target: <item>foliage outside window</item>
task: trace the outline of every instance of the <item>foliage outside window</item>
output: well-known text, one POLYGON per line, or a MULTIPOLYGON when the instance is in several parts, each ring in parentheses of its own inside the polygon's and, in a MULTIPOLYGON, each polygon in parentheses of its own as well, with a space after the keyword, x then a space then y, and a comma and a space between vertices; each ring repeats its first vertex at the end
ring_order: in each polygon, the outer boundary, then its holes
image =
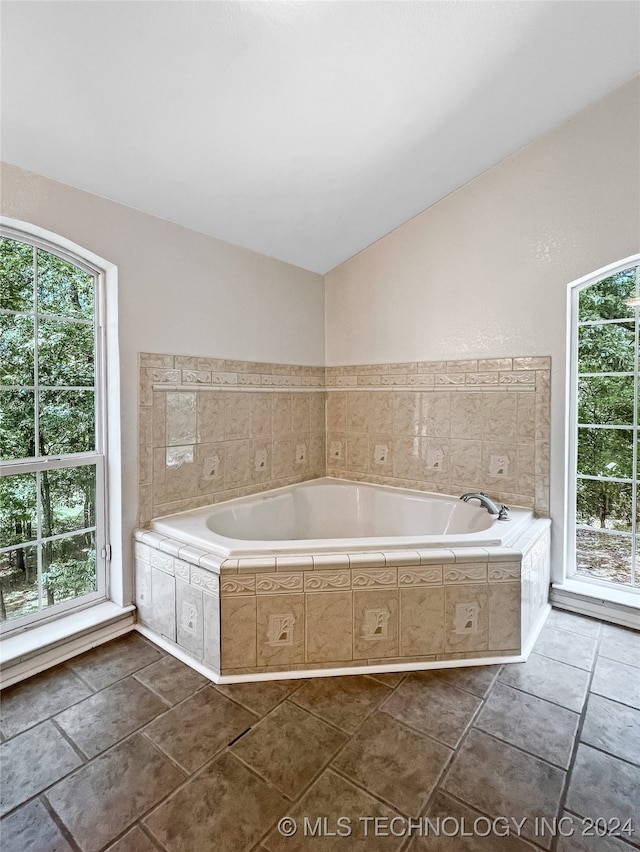
POLYGON ((103 458, 101 445, 97 305, 97 272, 38 246, 6 237, 0 240, 0 479, 0 621, 9 629, 64 611, 104 595, 103 547, 103 458))
POLYGON ((639 383, 638 362, 640 314, 640 267, 632 267, 584 288, 577 293, 576 381, 577 387, 575 569, 578 576, 640 588, 639 551, 639 436, 638 409, 639 383))

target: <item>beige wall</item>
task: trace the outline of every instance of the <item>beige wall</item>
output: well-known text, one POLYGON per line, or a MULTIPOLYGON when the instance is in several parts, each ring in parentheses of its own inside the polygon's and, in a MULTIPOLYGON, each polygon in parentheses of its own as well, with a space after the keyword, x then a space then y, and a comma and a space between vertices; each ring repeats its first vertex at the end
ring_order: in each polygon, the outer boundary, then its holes
POLYGON ((308 365, 324 364, 324 294, 321 276, 232 245, 110 201, 3 163, 0 171, 2 215, 28 223, 68 239, 117 266, 118 280, 122 473, 122 540, 126 566, 130 564, 131 541, 137 514, 137 450, 138 354, 142 351, 308 365))
POLYGON ((564 492, 565 353, 567 285, 582 276, 640 251, 640 78, 636 78, 413 219, 326 275, 326 345, 327 365, 439 359, 509 357, 519 355, 548 355, 552 357, 551 514, 554 521, 554 568, 557 576, 563 551, 564 492))

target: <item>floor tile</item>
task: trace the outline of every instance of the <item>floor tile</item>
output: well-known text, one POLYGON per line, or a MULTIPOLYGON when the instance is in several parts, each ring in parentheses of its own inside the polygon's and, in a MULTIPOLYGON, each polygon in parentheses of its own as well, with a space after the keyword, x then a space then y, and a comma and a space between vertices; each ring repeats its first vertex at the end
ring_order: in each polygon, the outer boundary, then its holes
POLYGON ((625 834, 618 836, 597 836, 593 825, 582 818, 564 810, 559 824, 557 852, 632 852, 633 847, 623 841, 625 834))
POLYGON ((0 822, 0 836, 3 849, 7 852, 72 852, 73 848, 68 842, 40 799, 36 799, 15 811, 0 822))
POLYGON ((597 642, 596 638, 583 636, 546 624, 539 636, 534 647, 534 653, 590 671, 593 665, 597 642))
POLYGON ((272 831, 262 844, 268 852, 306 852, 316 850, 320 852, 390 852, 399 848, 406 838, 389 836, 374 836, 373 822, 362 818, 378 818, 388 825, 398 814, 332 771, 327 769, 296 805, 286 812, 295 822, 298 830, 291 836, 284 836, 276 829, 272 831), (317 820, 327 820, 319 824, 324 836, 312 836, 310 831, 305 828, 305 816, 309 821, 310 828, 314 828, 317 820), (337 834, 338 830, 351 832, 347 835, 337 834), (329 836, 324 827, 338 835, 329 836), (336 823, 340 817, 346 818, 346 822, 336 823))
POLYGON ((171 852, 201 852, 218 849, 225 852, 237 852, 251 848, 286 811, 288 805, 284 797, 272 787, 257 777, 226 751, 146 818, 145 824, 152 833, 171 852))
POLYGON ((549 614, 545 626, 548 625, 562 629, 581 635, 596 638, 600 635, 601 629, 601 623, 594 619, 574 614, 564 610, 553 608, 549 614))
POLYGON ((82 764, 81 758, 57 729, 51 721, 46 721, 0 745, 0 756, 2 784, 0 790, 0 813, 5 814, 12 809, 56 782, 82 764))
POLYGON ((603 625, 601 642, 599 651, 600 655, 640 668, 640 632, 611 625, 603 625))
POLYGON ((289 797, 294 798, 304 789, 346 740, 345 735, 289 701, 284 701, 231 748, 232 752, 289 797))
POLYGON ((217 685, 216 689, 260 716, 265 715, 282 701, 305 684, 307 680, 283 680, 276 681, 253 682, 217 685))
POLYGON ((578 712, 582 709, 586 695, 589 678, 589 673, 581 669, 535 654, 531 654, 527 663, 506 664, 497 678, 501 682, 578 712))
POLYGON ((141 683, 158 694, 171 705, 175 704, 191 695, 197 690, 209 683, 208 679, 168 654, 135 674, 135 678, 141 683))
POLYGON ((46 794, 48 800, 84 852, 96 852, 120 834, 183 781, 185 776, 140 735, 135 735, 101 755, 69 777, 60 782, 46 794))
POLYGON ((136 633, 130 633, 125 636, 114 640, 73 659, 68 665, 95 689, 101 689, 145 667, 165 656, 151 644, 136 633))
POLYGON ((366 717, 386 698, 391 694, 390 688, 377 680, 366 676, 356 676, 317 678, 310 680, 292 696, 291 700, 297 704, 350 733, 354 732, 366 717))
POLYGON ((442 793, 438 793, 426 814, 432 822, 412 832, 413 839, 406 852, 497 852, 534 852, 535 848, 521 837, 521 831, 518 826, 509 821, 487 828, 486 818, 477 811, 442 793))
POLYGON ((640 678, 637 668, 620 662, 599 656, 597 662, 591 687, 591 691, 595 693, 638 709, 640 709, 640 678))
POLYGON ((580 716, 574 712, 503 684, 497 682, 475 722, 474 726, 545 760, 565 768, 569 766, 580 716))
POLYGON ((432 739, 408 728, 386 713, 376 713, 367 719, 331 765, 403 813, 412 816, 418 816, 428 799, 449 758, 453 753, 451 749, 432 739))
POLYGON ((481 703, 478 698, 455 688, 437 678, 426 675, 414 674, 405 680, 394 692, 391 697, 382 707, 382 711, 418 730, 431 736, 450 746, 455 747, 481 703))
POLYGON ((167 704, 132 677, 128 677, 76 704, 56 716, 55 721, 82 751, 89 757, 93 757, 110 747, 167 710, 167 704))
POLYGON ((58 666, 2 691, 2 699, 0 703, 1 725, 3 736, 9 738, 33 726, 82 699, 92 694, 92 690, 88 687, 66 666, 58 666))
POLYGON ((455 757, 442 786, 446 791, 492 817, 504 816, 527 817, 527 821, 523 828, 523 836, 536 841, 548 849, 551 844, 551 838, 535 838, 534 817, 551 819, 556 816, 565 777, 564 771, 550 765, 507 744, 502 743, 474 728, 469 734, 455 757))
POLYGON ((596 748, 640 765, 640 710, 635 709, 592 693, 588 700, 587 710, 581 734, 582 741, 596 748))
POLYGON ((481 698, 485 696, 493 683, 501 668, 498 664, 488 666, 478 666, 458 668, 446 668, 434 670, 428 673, 448 683, 453 686, 471 693, 481 698))
POLYGON ((144 832, 140 827, 136 826, 107 849, 106 852, 158 852, 159 848, 144 832))
POLYGON ((192 773, 207 762, 222 748, 256 723, 257 717, 211 687, 206 687, 169 711, 144 729, 144 734, 168 755, 188 772, 192 773))
POLYGON ((405 672, 385 672, 381 673, 374 673, 369 676, 392 688, 398 685, 405 675, 405 672))
POLYGON ((617 758, 596 750, 587 745, 580 744, 567 791, 566 806, 568 810, 584 817, 611 819, 616 818, 624 822, 629 819, 634 820, 636 832, 633 842, 640 845, 640 823, 638 807, 640 784, 640 767, 629 764, 617 758))

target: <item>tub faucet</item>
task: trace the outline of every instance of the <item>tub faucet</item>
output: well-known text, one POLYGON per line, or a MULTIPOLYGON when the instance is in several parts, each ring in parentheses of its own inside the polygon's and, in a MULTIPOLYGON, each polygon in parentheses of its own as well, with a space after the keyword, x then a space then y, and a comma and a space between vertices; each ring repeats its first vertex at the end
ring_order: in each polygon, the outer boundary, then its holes
POLYGON ((491 515, 497 515, 499 520, 510 520, 508 507, 503 504, 498 508, 494 502, 483 493, 478 493, 472 492, 461 495, 460 499, 467 503, 471 499, 478 499, 482 506, 486 508, 491 515))

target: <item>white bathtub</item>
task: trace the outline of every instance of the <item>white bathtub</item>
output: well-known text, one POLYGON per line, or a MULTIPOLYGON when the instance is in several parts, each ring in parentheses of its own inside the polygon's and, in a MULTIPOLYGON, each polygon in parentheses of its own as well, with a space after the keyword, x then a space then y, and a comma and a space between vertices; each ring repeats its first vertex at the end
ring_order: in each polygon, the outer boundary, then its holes
POLYGON ((511 521, 499 521, 476 502, 464 503, 456 497, 327 478, 323 478, 219 504, 155 519, 150 525, 153 531, 226 558, 336 552, 407 550, 416 548, 508 546, 533 518, 532 510, 511 508, 511 521))

